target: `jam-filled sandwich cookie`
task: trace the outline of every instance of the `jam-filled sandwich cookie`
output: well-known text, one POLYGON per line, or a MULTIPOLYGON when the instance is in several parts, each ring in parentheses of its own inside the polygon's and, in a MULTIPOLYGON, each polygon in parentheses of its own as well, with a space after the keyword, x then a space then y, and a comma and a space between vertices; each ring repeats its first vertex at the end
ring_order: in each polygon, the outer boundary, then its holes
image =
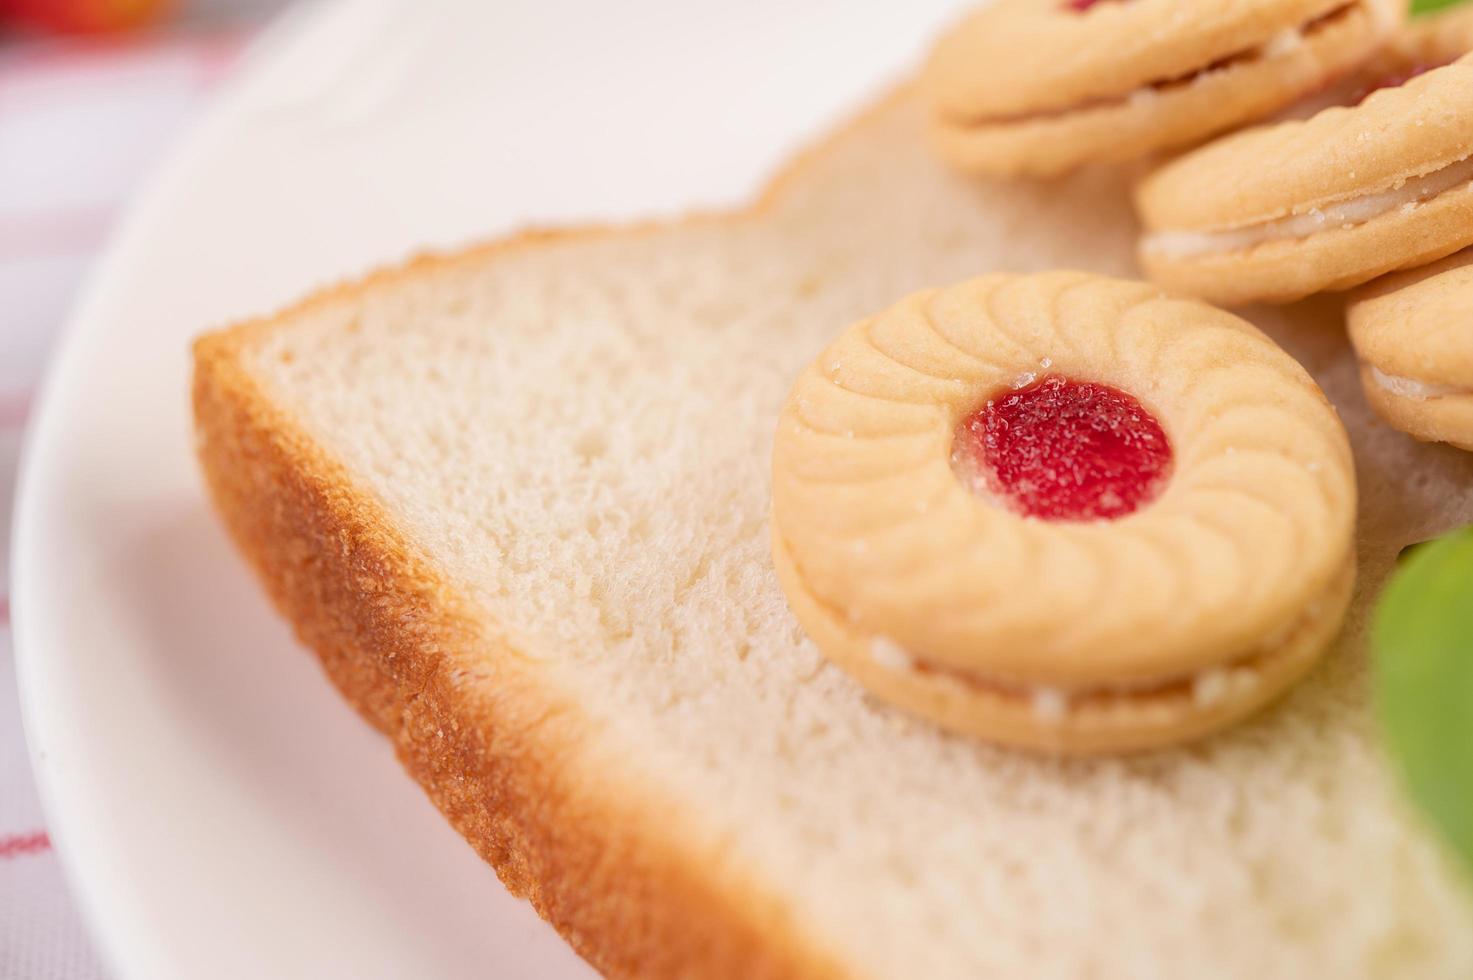
POLYGON ((1360 362, 1361 376, 1369 404, 1391 425, 1423 441, 1445 442, 1473 452, 1473 250, 1466 250, 1433 265, 1380 279, 1355 295, 1348 307, 1348 328, 1360 362))
POLYGON ((1473 55, 1408 78, 1395 77, 1353 106, 1326 109, 1310 118, 1247 130, 1195 150, 1151 174, 1137 187, 1136 200, 1145 230, 1139 258, 1150 277, 1165 286, 1226 304, 1293 300, 1320 291, 1347 289, 1390 271, 1429 263, 1473 243, 1473 55))
POLYGON ((999 0, 971 15, 938 45, 925 72, 924 87, 930 107, 934 142, 945 159, 961 170, 981 175, 1056 175, 1088 162, 1124 160, 1183 145, 1270 114, 1354 68, 1385 41, 1403 17, 1405 0, 999 0))
POLYGON ((1247 322, 1194 301, 1170 298, 1150 286, 1079 273, 996 275, 917 295, 849 329, 801 375, 782 410, 774 449, 773 548, 778 575, 795 615, 823 652, 879 697, 952 729, 1010 745, 1077 754, 1133 751, 1192 739, 1244 717, 1282 692, 1307 671, 1340 627, 1354 579, 1352 533, 1356 493, 1347 436, 1331 406, 1300 366, 1247 322))

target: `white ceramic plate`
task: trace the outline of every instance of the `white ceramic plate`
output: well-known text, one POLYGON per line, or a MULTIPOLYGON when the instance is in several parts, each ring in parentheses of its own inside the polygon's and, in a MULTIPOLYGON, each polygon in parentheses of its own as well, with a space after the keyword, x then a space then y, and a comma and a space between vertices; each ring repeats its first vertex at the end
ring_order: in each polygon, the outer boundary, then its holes
POLYGON ((524 904, 514 901, 401 772, 387 745, 354 716, 268 606, 207 509, 190 451, 187 344, 205 327, 274 308, 310 288, 429 246, 447 246, 525 224, 603 221, 740 202, 791 152, 904 72, 958 0, 855 4, 849 0, 500 0, 355 0, 300 9, 279 25, 131 215, 78 312, 52 369, 27 450, 18 508, 13 607, 28 735, 53 835, 105 954, 122 977, 572 977, 590 972, 524 904))

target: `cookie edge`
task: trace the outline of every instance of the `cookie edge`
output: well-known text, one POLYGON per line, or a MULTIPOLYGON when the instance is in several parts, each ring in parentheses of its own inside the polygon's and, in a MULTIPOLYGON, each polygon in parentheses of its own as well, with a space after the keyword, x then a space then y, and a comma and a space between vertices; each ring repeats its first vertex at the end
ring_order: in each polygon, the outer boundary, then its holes
POLYGON ((1081 713, 1067 723, 1052 724, 1041 718, 1030 700, 915 671, 900 672, 877 663, 869 651, 872 639, 851 630, 807 588, 775 522, 772 531, 773 560, 780 584, 796 617, 821 651, 875 697, 952 732, 1012 748, 1048 754, 1084 757, 1141 753, 1186 745, 1236 725, 1286 695, 1316 666, 1340 632, 1354 594, 1357 561, 1351 550, 1323 596, 1309 604, 1322 607, 1307 616, 1290 639, 1253 657, 1261 674, 1250 688, 1203 707, 1188 697, 1185 712, 1176 704, 1153 704, 1145 695, 1137 708, 1117 702, 1125 711, 1081 713), (1151 714, 1170 714, 1165 720, 1151 721, 1151 714))
POLYGON ((1164 288, 1203 299, 1217 305, 1236 307, 1256 302, 1289 303, 1320 292, 1339 292, 1359 286, 1383 275, 1436 262, 1473 245, 1473 185, 1463 185, 1436 196, 1412 211, 1395 210, 1347 229, 1331 229, 1302 238, 1263 243, 1250 249, 1183 257, 1165 257, 1147 248, 1144 234, 1137 248, 1137 262, 1150 280, 1164 288), (1396 248, 1397 240, 1410 241, 1410 247, 1396 248))
POLYGON ((1221 134, 1255 123, 1348 76, 1387 39, 1384 25, 1378 33, 1374 10, 1365 14, 1366 37, 1353 55, 1343 51, 1350 42, 1339 36, 1303 44, 1321 63, 1319 78, 1292 86, 1291 65, 1257 62, 1230 73, 1232 78, 1206 92, 1190 83, 1185 90, 1157 93, 1155 104, 1140 105, 1127 98, 1111 107, 1062 111, 1048 120, 978 123, 948 117, 931 108, 927 133, 936 153, 960 173, 978 177, 1021 177, 1054 178, 1090 164, 1122 164, 1192 147, 1221 134), (1224 94, 1239 95, 1252 86, 1257 96, 1252 105, 1214 110, 1224 94), (1196 111, 1194 124, 1167 124, 1161 120, 1169 111, 1181 114, 1196 111))
POLYGON ((1367 402, 1380 418, 1389 425, 1421 442, 1446 444, 1460 450, 1473 452, 1473 393, 1427 398, 1400 395, 1387 389, 1376 381, 1373 374, 1374 365, 1363 360, 1360 365, 1359 376, 1367 402))

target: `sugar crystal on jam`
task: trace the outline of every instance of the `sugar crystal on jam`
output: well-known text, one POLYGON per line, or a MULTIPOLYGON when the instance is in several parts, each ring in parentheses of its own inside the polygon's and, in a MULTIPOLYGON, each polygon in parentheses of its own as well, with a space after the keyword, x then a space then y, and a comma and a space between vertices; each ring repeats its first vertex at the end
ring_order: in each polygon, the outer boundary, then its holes
POLYGON ((1158 497, 1170 472, 1173 454, 1169 441, 1158 420, 1131 395, 1108 385, 1049 376, 996 397, 964 421, 959 432, 958 452, 969 452, 993 491, 1025 515, 1048 520, 1083 521, 1122 518, 1158 497))

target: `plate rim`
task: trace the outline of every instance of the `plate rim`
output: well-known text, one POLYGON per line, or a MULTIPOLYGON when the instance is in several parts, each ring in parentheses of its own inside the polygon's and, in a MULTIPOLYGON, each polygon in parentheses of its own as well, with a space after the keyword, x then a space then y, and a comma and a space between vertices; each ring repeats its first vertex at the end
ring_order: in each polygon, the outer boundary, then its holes
POLYGON ((108 973, 122 977, 146 976, 140 965, 148 956, 107 911, 116 903, 108 878, 95 870, 100 862, 82 845, 75 808, 63 803, 68 777, 55 766, 45 750, 52 739, 43 692, 49 681, 40 642, 33 638, 32 623, 43 618, 37 607, 45 588, 27 572, 41 562, 38 523, 51 470, 44 461, 57 451, 61 394, 85 341, 105 328, 104 298, 164 205, 166 191, 195 159, 207 154, 212 138, 231 120, 239 93, 299 35, 359 4, 361 0, 307 0, 281 10, 247 42, 234 71, 204 113, 173 138, 157 164, 125 206, 57 332, 33 400, 33 408, 22 435, 12 512, 10 624, 21 723, 31 772, 49 838, 71 898, 95 950, 108 973))

